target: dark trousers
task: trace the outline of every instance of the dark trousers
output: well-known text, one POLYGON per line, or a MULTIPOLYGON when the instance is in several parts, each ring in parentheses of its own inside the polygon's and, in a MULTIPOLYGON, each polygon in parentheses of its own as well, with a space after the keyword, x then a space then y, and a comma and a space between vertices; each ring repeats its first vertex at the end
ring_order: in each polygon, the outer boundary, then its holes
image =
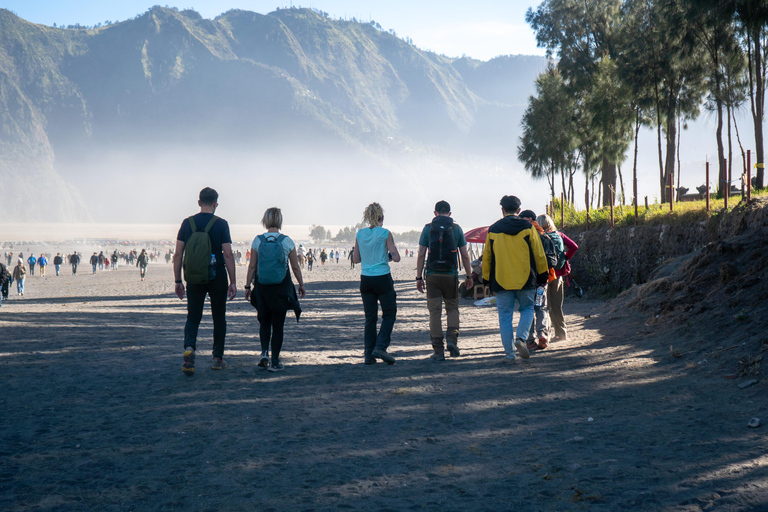
POLYGON ((271 359, 276 365, 279 361, 279 357, 284 337, 284 325, 287 311, 278 312, 268 311, 258 317, 260 325, 260 340, 262 352, 269 350, 271 343, 271 359))
POLYGON ((365 315, 364 344, 365 357, 369 358, 373 349, 386 350, 391 343, 391 335, 396 318, 397 306, 393 280, 390 273, 382 276, 361 276, 361 282, 360 289, 362 297, 365 315), (378 336, 376 331, 378 316, 378 306, 380 302, 382 313, 382 321, 378 336))
POLYGON ((228 280, 225 272, 217 272, 216 278, 211 282, 204 284, 187 284, 188 312, 184 332, 184 347, 191 347, 195 350, 199 325, 202 319, 206 294, 210 297, 211 309, 213 324, 213 357, 223 357, 226 332, 226 305, 228 280))

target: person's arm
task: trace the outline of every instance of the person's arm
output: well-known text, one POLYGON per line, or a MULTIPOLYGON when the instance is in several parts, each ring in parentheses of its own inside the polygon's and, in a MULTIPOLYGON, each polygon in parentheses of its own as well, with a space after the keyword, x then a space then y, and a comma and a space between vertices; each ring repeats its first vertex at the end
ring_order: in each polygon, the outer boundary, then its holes
POLYGON ((390 232, 388 235, 386 243, 387 244, 387 248, 389 252, 392 256, 392 261, 396 262, 400 262, 401 258, 398 250, 394 242, 392 233, 390 232))
POLYGON ((482 278, 483 282, 487 284, 490 280, 490 272, 492 257, 493 257, 490 236, 490 230, 486 237, 483 253, 481 266, 482 270, 482 278))
POLYGON ((472 269, 468 251, 467 249, 467 245, 464 245, 459 249, 463 265, 466 273, 465 276, 465 286, 468 291, 473 288, 474 282, 471 276, 472 272, 472 269))
POLYGON ((294 275, 296 279, 299 284, 298 294, 300 298, 304 298, 306 294, 303 278, 299 264, 297 254, 294 247, 289 254, 289 261, 294 275))
POLYGON ((423 274, 425 259, 427 251, 427 247, 420 245, 418 254, 417 259, 417 275, 416 279, 417 289, 419 292, 424 293, 425 291, 425 283, 423 279, 423 274))
POLYGON ((256 251, 252 251, 252 255, 249 263, 246 276, 245 291, 245 300, 250 302, 251 298, 253 281, 257 266, 258 255, 256 251))
POLYGON ((566 260, 570 260, 575 254, 579 248, 577 244, 563 233, 559 232, 566 248, 565 253, 566 260))
POLYGON ((182 279, 182 258, 185 242, 178 240, 176 242, 176 247, 173 258, 173 269, 175 281, 175 293, 180 300, 183 300, 185 292, 185 288, 182 279))
POLYGON ((540 237, 534 228, 532 226, 529 230, 530 250, 532 251, 536 268, 537 280, 537 284, 540 286, 547 284, 549 277, 549 268, 546 257, 540 237))
POLYGON ((234 257, 231 246, 231 243, 223 243, 222 248, 223 256, 230 282, 228 289, 228 299, 231 300, 235 297, 237 292, 236 283, 236 273, 234 257))
POLYGON ((358 242, 356 239, 355 243, 351 257, 352 258, 352 262, 356 264, 361 263, 361 259, 358 242))

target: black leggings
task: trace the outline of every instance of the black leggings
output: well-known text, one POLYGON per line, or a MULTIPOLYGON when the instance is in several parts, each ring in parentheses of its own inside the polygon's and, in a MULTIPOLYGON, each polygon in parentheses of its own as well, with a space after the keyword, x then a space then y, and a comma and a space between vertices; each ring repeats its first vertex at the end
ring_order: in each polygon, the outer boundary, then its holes
POLYGON ((269 311, 262 315, 259 315, 260 329, 260 339, 262 352, 267 351, 270 347, 270 340, 272 353, 271 358, 273 363, 277 364, 279 360, 279 356, 283 341, 284 333, 284 325, 286 317, 286 311, 278 312, 273 312, 269 311))

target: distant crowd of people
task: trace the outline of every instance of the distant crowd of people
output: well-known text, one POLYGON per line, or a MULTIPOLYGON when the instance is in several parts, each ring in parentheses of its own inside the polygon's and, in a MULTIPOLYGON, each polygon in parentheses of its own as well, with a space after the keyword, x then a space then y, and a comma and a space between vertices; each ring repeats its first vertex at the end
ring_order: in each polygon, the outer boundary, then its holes
MULTIPOLYGON (((521 210, 521 202, 516 196, 504 195, 500 202, 502 217, 489 227, 482 256, 472 268, 463 229, 452 220, 449 202, 436 202, 432 220, 422 229, 416 263, 415 289, 426 294, 433 361, 445 361, 447 352, 451 358, 460 357, 459 287, 487 286, 495 297, 505 363, 515 363, 517 355, 527 360, 533 350, 547 348, 549 342, 567 340, 567 330, 563 312, 563 278, 570 273, 569 261, 579 247, 556 228, 551 217, 521 210), (512 329, 515 304, 519 315, 517 330, 512 329), (550 320, 556 334, 552 339, 548 337, 550 320), (442 321, 443 306, 446 313, 446 330, 442 321), (458 278, 463 267, 464 273, 461 285, 458 278)), ((372 203, 364 210, 364 219, 368 226, 357 232, 354 247, 348 252, 305 249, 280 232, 283 220, 281 209, 273 207, 266 210, 261 220, 266 232, 255 237, 248 252, 245 297, 256 309, 261 347, 258 365, 273 373, 285 369, 280 357, 284 338, 284 324, 288 312, 293 311, 298 322, 302 311, 300 301, 306 294, 302 272, 304 264, 311 270, 315 259, 325 262, 348 254, 352 265, 361 263, 360 289, 365 317, 363 332, 364 364, 371 365, 379 361, 395 365, 396 359, 388 352, 397 314, 397 297, 389 263, 402 260, 391 232, 384 228, 384 209, 377 203, 372 203), (379 307, 382 313, 382 322, 377 332, 379 307), (291 273, 298 283, 297 291, 291 273)), ((194 375, 198 333, 206 296, 210 298, 213 327, 212 370, 225 369, 226 302, 236 297, 236 266, 228 222, 214 215, 218 204, 218 192, 207 187, 199 193, 200 212, 184 220, 179 229, 173 260, 176 296, 183 300, 187 296, 187 317, 184 331, 182 372, 189 376, 194 375)))

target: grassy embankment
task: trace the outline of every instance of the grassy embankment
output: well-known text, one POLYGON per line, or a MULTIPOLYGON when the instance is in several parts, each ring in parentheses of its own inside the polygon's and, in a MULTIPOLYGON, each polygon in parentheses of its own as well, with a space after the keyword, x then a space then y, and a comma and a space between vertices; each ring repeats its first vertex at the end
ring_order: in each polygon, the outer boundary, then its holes
MULTIPOLYGON (((674 211, 670 211, 669 203, 663 204, 650 204, 648 208, 641 204, 638 209, 637 225, 650 225, 687 223, 705 220, 724 211, 724 198, 716 199, 713 195, 710 199, 710 210, 706 212, 706 201, 674 202, 674 211)), ((561 227, 561 218, 560 203, 559 199, 554 202, 554 212, 553 219, 559 228, 564 227, 570 231, 582 231, 586 229, 587 211, 574 209, 570 204, 566 203, 561 227)), ((630 205, 616 205, 614 209, 614 226, 635 226, 634 206, 630 205)), ((589 229, 603 228, 610 227, 610 207, 603 207, 598 209, 590 209, 589 214, 589 229)), ((729 210, 742 202, 741 196, 730 196, 728 203, 729 210)), ((752 190, 752 198, 768 197, 768 189, 752 190)))

